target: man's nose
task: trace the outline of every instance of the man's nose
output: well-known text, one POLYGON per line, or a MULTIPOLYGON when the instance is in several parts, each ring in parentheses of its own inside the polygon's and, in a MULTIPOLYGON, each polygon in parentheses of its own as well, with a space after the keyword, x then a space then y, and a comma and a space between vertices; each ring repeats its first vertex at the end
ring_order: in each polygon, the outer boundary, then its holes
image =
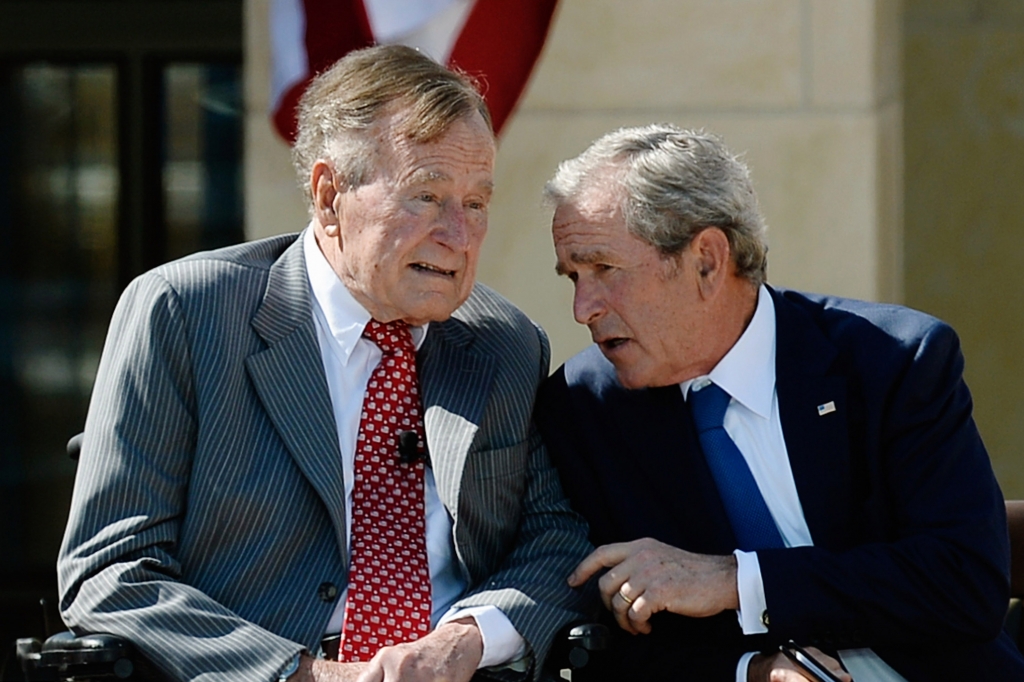
POLYGON ((582 281, 576 281, 573 305, 574 319, 580 324, 587 325, 598 319, 605 311, 604 302, 596 287, 582 281))
POLYGON ((456 251, 461 251, 468 248, 470 226, 468 222, 465 208, 453 202, 444 202, 438 220, 433 232, 434 238, 440 243, 456 251))

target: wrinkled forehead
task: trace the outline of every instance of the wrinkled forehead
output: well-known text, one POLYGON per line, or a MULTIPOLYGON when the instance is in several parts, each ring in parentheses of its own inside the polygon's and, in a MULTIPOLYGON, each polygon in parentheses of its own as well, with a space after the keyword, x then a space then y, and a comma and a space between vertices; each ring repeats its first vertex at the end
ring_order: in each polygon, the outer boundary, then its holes
POLYGON ((553 217, 552 226, 557 241, 561 233, 573 232, 581 230, 588 231, 599 228, 606 229, 613 227, 625 227, 623 193, 621 185, 617 185, 611 178, 598 178, 580 186, 575 194, 565 200, 556 207, 553 217))
POLYGON ((475 111, 471 111, 449 123, 428 136, 421 136, 415 126, 415 122, 410 123, 408 112, 399 111, 380 120, 370 132, 382 149, 398 153, 408 152, 412 150, 427 150, 449 144, 455 145, 465 154, 492 163, 496 150, 496 142, 492 132, 480 114, 475 111))
POLYGON ((569 196, 563 200, 562 205, 568 207, 582 215, 606 216, 623 212, 625 200, 625 186, 623 182, 626 169, 616 163, 606 163, 588 171, 581 177, 569 196))

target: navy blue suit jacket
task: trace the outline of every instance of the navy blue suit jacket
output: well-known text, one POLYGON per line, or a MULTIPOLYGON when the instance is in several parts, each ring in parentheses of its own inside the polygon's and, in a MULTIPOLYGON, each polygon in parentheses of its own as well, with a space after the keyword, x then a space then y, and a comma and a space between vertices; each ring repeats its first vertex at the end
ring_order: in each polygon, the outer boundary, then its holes
MULTIPOLYGON (((814 547, 759 551, 770 625, 767 636, 743 637, 732 611, 706 620, 658 613, 652 636, 619 637, 617 660, 633 674, 672 651, 673 665, 703 680, 733 680, 739 654, 790 639, 830 649, 870 646, 910 681, 949 679, 1024 679, 1024 661, 1001 630, 1008 599, 1008 542, 1003 499, 972 417, 972 400, 962 377, 963 359, 954 330, 930 316, 901 307, 772 290, 777 325, 776 384, 782 428, 795 481, 814 547), (830 401, 837 409, 820 417, 817 407, 830 401)), ((594 545, 651 537, 693 552, 728 555, 735 547, 734 537, 697 440, 689 412, 678 386, 628 391, 618 383, 612 365, 593 346, 565 363, 542 387, 535 416, 573 504, 589 520, 594 545)))

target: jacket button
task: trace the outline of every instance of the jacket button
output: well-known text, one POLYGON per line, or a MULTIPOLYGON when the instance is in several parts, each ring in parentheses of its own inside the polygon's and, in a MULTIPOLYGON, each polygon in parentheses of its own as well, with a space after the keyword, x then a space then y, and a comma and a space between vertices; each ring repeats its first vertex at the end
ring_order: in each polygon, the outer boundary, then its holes
POLYGON ((337 597, 339 593, 338 589, 332 582, 322 582, 318 589, 318 597, 324 602, 333 602, 337 597))

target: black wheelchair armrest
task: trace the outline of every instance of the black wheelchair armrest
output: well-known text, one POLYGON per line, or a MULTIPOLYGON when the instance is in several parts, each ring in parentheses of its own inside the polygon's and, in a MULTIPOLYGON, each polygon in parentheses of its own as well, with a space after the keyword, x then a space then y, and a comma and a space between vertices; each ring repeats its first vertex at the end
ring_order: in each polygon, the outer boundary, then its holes
POLYGON ((64 680, 126 680, 141 679, 135 677, 137 656, 133 645, 126 639, 110 634, 93 634, 77 636, 72 632, 66 631, 52 636, 40 644, 37 639, 19 639, 17 645, 18 656, 26 680, 30 682, 44 682, 64 680))
POLYGON ((602 653, 609 646, 610 634, 606 625, 597 623, 577 623, 564 627, 554 638, 551 649, 545 662, 545 673, 549 679, 569 679, 573 682, 586 682, 588 669, 594 670, 599 663, 602 653), (567 672, 569 677, 564 676, 567 672))
MULTIPOLYGON (((92 634, 77 636, 72 632, 68 631, 51 636, 42 644, 35 638, 18 639, 17 654, 27 682, 62 682, 66 680, 124 680, 153 681, 161 679, 159 675, 155 675, 128 640, 112 634, 92 634)), ((545 663, 545 673, 549 679, 569 679, 573 682, 585 682, 588 670, 596 669, 602 652, 608 647, 610 636, 607 626, 597 623, 584 623, 568 625, 557 634, 545 663)))

